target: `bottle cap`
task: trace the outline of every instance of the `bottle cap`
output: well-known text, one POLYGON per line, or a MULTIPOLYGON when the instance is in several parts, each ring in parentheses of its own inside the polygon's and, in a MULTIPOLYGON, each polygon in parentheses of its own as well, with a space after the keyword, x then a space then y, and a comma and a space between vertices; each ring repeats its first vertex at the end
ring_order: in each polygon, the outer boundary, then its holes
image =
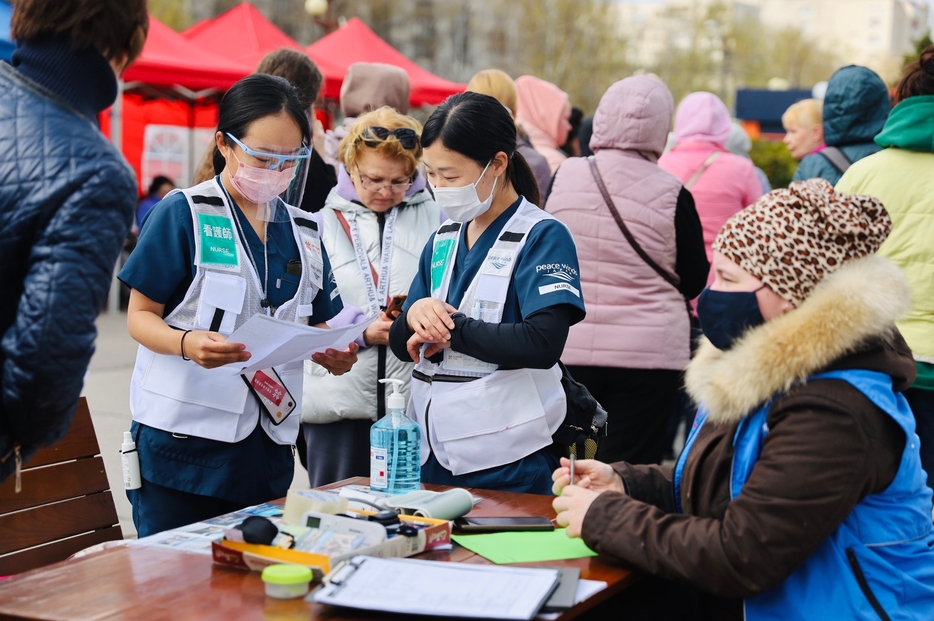
POLYGON ((288 564, 276 564, 265 567, 261 575, 262 580, 267 583, 278 584, 296 584, 307 583, 311 581, 313 576, 311 568, 303 566, 288 564))
POLYGON ((406 402, 404 397, 400 391, 404 384, 403 380, 387 378, 379 380, 382 383, 392 383, 394 389, 392 394, 387 398, 387 408, 391 410, 394 409, 399 409, 404 411, 406 407, 406 402))

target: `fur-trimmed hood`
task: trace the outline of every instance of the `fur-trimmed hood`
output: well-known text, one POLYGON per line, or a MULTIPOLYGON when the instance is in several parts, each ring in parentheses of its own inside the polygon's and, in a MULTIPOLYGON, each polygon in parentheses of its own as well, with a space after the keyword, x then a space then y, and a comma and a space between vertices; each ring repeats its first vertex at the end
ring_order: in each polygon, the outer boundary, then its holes
POLYGON ((709 420, 714 423, 733 423, 774 396, 786 391, 795 384, 824 369, 840 358, 857 350, 869 338, 884 338, 893 332, 895 321, 910 308, 910 292, 906 279, 899 268, 882 257, 871 256, 850 262, 823 280, 799 308, 751 330, 727 351, 721 351, 704 338, 686 373, 686 388, 696 402, 709 411, 709 420))

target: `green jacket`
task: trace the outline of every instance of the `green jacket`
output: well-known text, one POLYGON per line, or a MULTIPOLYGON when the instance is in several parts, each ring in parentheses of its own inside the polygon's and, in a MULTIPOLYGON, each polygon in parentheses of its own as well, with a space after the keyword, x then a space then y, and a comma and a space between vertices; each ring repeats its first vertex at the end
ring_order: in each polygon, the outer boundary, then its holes
POLYGON ((902 268, 911 287, 913 302, 912 309, 897 325, 918 361, 934 363, 934 126, 934 96, 919 96, 904 100, 893 109, 882 131, 874 140, 885 150, 854 163, 836 186, 837 191, 854 194, 868 194, 876 197, 883 202, 893 221, 893 231, 880 249, 879 254, 886 257, 902 268))

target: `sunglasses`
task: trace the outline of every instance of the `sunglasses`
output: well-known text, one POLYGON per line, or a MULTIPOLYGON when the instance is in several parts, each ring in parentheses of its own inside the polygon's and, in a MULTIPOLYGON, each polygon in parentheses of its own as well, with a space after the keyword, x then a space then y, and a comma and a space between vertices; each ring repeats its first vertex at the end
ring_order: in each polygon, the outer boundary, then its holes
POLYGON ((415 130, 407 128, 401 128, 393 130, 378 126, 371 126, 364 129, 361 138, 370 146, 376 146, 369 143, 383 142, 387 140, 390 136, 394 136, 400 143, 403 148, 409 150, 414 149, 418 146, 419 137, 415 130))

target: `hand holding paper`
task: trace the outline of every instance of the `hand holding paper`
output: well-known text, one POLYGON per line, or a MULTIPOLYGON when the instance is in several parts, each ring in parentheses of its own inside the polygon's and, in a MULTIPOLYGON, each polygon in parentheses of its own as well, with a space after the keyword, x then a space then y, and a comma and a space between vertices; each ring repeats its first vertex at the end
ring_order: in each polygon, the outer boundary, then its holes
POLYGON ((333 375, 337 376, 342 375, 350 370, 357 361, 357 354, 359 347, 355 342, 351 342, 346 350, 340 351, 329 349, 322 353, 316 353, 312 355, 311 359, 316 363, 320 365, 333 375))
POLYGON ((252 355, 249 366, 241 368, 237 367, 233 374, 239 374, 281 365, 291 362, 313 358, 313 354, 324 354, 324 360, 338 368, 350 361, 346 356, 356 357, 356 351, 351 351, 343 357, 326 354, 327 350, 332 350, 336 353, 342 353, 376 318, 369 318, 364 321, 341 328, 333 329, 321 329, 284 321, 263 315, 255 315, 227 338, 228 343, 241 343, 252 355), (331 357, 335 361, 326 361, 331 357))

